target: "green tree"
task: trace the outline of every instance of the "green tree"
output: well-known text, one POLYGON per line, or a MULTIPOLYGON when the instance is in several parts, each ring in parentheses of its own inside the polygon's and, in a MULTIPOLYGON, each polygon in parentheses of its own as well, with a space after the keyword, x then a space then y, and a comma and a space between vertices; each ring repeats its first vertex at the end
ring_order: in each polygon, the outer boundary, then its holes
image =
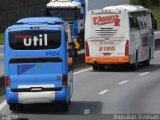
POLYGON ((131 0, 131 3, 135 5, 140 5, 140 0, 131 0))
POLYGON ((151 0, 152 5, 156 5, 156 6, 160 5, 160 0, 151 0))
MULTIPOLYGON (((151 7, 152 2, 150 1, 152 0, 131 0, 131 3, 135 5, 141 5, 147 7, 151 7)), ((158 1, 159 1, 160 0, 158 0, 158 1)))

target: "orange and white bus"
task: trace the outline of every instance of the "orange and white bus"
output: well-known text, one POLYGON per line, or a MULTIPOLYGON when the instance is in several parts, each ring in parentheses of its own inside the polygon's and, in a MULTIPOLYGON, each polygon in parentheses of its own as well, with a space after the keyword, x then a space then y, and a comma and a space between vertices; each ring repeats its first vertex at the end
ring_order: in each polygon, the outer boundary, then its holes
POLYGON ((131 65, 134 70, 137 69, 137 64, 141 62, 142 63, 148 67, 150 63, 150 59, 154 58, 153 57, 154 45, 154 28, 156 28, 156 22, 150 10, 141 6, 127 5, 120 5, 116 6, 112 6, 97 10, 92 10, 88 12, 87 13, 86 17, 85 30, 85 60, 87 64, 89 64, 93 65, 93 70, 99 70, 97 69, 102 68, 106 65, 110 65, 125 64, 131 65))

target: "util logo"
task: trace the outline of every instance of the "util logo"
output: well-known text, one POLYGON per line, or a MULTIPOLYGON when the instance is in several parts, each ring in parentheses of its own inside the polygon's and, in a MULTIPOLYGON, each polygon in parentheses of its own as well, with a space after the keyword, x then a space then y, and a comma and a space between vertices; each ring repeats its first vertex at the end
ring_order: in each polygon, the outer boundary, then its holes
POLYGON ((120 26, 120 20, 118 15, 114 15, 112 16, 103 16, 93 17, 93 24, 96 25, 101 26, 99 25, 104 25, 114 23, 114 26, 120 26))
POLYGON ((24 45, 27 46, 32 46, 30 45, 37 46, 47 46, 48 44, 48 38, 47 34, 42 35, 42 34, 37 35, 39 36, 25 35, 18 35, 15 37, 20 39, 21 37, 23 40, 24 45))

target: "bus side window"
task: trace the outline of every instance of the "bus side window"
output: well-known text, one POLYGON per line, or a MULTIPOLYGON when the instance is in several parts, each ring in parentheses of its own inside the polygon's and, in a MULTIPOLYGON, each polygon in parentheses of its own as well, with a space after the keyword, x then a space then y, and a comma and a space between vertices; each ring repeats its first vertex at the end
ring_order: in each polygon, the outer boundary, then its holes
POLYGON ((157 21, 151 12, 152 25, 152 28, 156 30, 157 30, 157 21))
POLYGON ((136 18, 133 17, 129 17, 130 28, 131 30, 135 30, 139 29, 136 18))
POLYGON ((138 21, 139 28, 140 30, 144 29, 144 26, 142 21, 138 21))

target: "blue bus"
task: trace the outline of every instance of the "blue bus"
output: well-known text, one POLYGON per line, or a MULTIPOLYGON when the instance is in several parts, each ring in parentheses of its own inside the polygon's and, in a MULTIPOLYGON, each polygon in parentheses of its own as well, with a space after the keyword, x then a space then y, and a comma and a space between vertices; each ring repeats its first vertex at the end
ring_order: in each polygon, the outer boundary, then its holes
POLYGON ((69 24, 65 23, 62 19, 58 18, 41 17, 37 18, 25 18, 20 20, 16 22, 16 24, 11 26, 6 29, 5 36, 5 58, 4 62, 5 68, 6 96, 7 102, 11 111, 18 110, 19 106, 25 104, 48 103, 53 103, 60 102, 64 109, 62 110, 68 111, 68 108, 73 91, 73 65, 72 58, 77 56, 77 52, 74 48, 74 43, 72 42, 70 28, 69 24))

